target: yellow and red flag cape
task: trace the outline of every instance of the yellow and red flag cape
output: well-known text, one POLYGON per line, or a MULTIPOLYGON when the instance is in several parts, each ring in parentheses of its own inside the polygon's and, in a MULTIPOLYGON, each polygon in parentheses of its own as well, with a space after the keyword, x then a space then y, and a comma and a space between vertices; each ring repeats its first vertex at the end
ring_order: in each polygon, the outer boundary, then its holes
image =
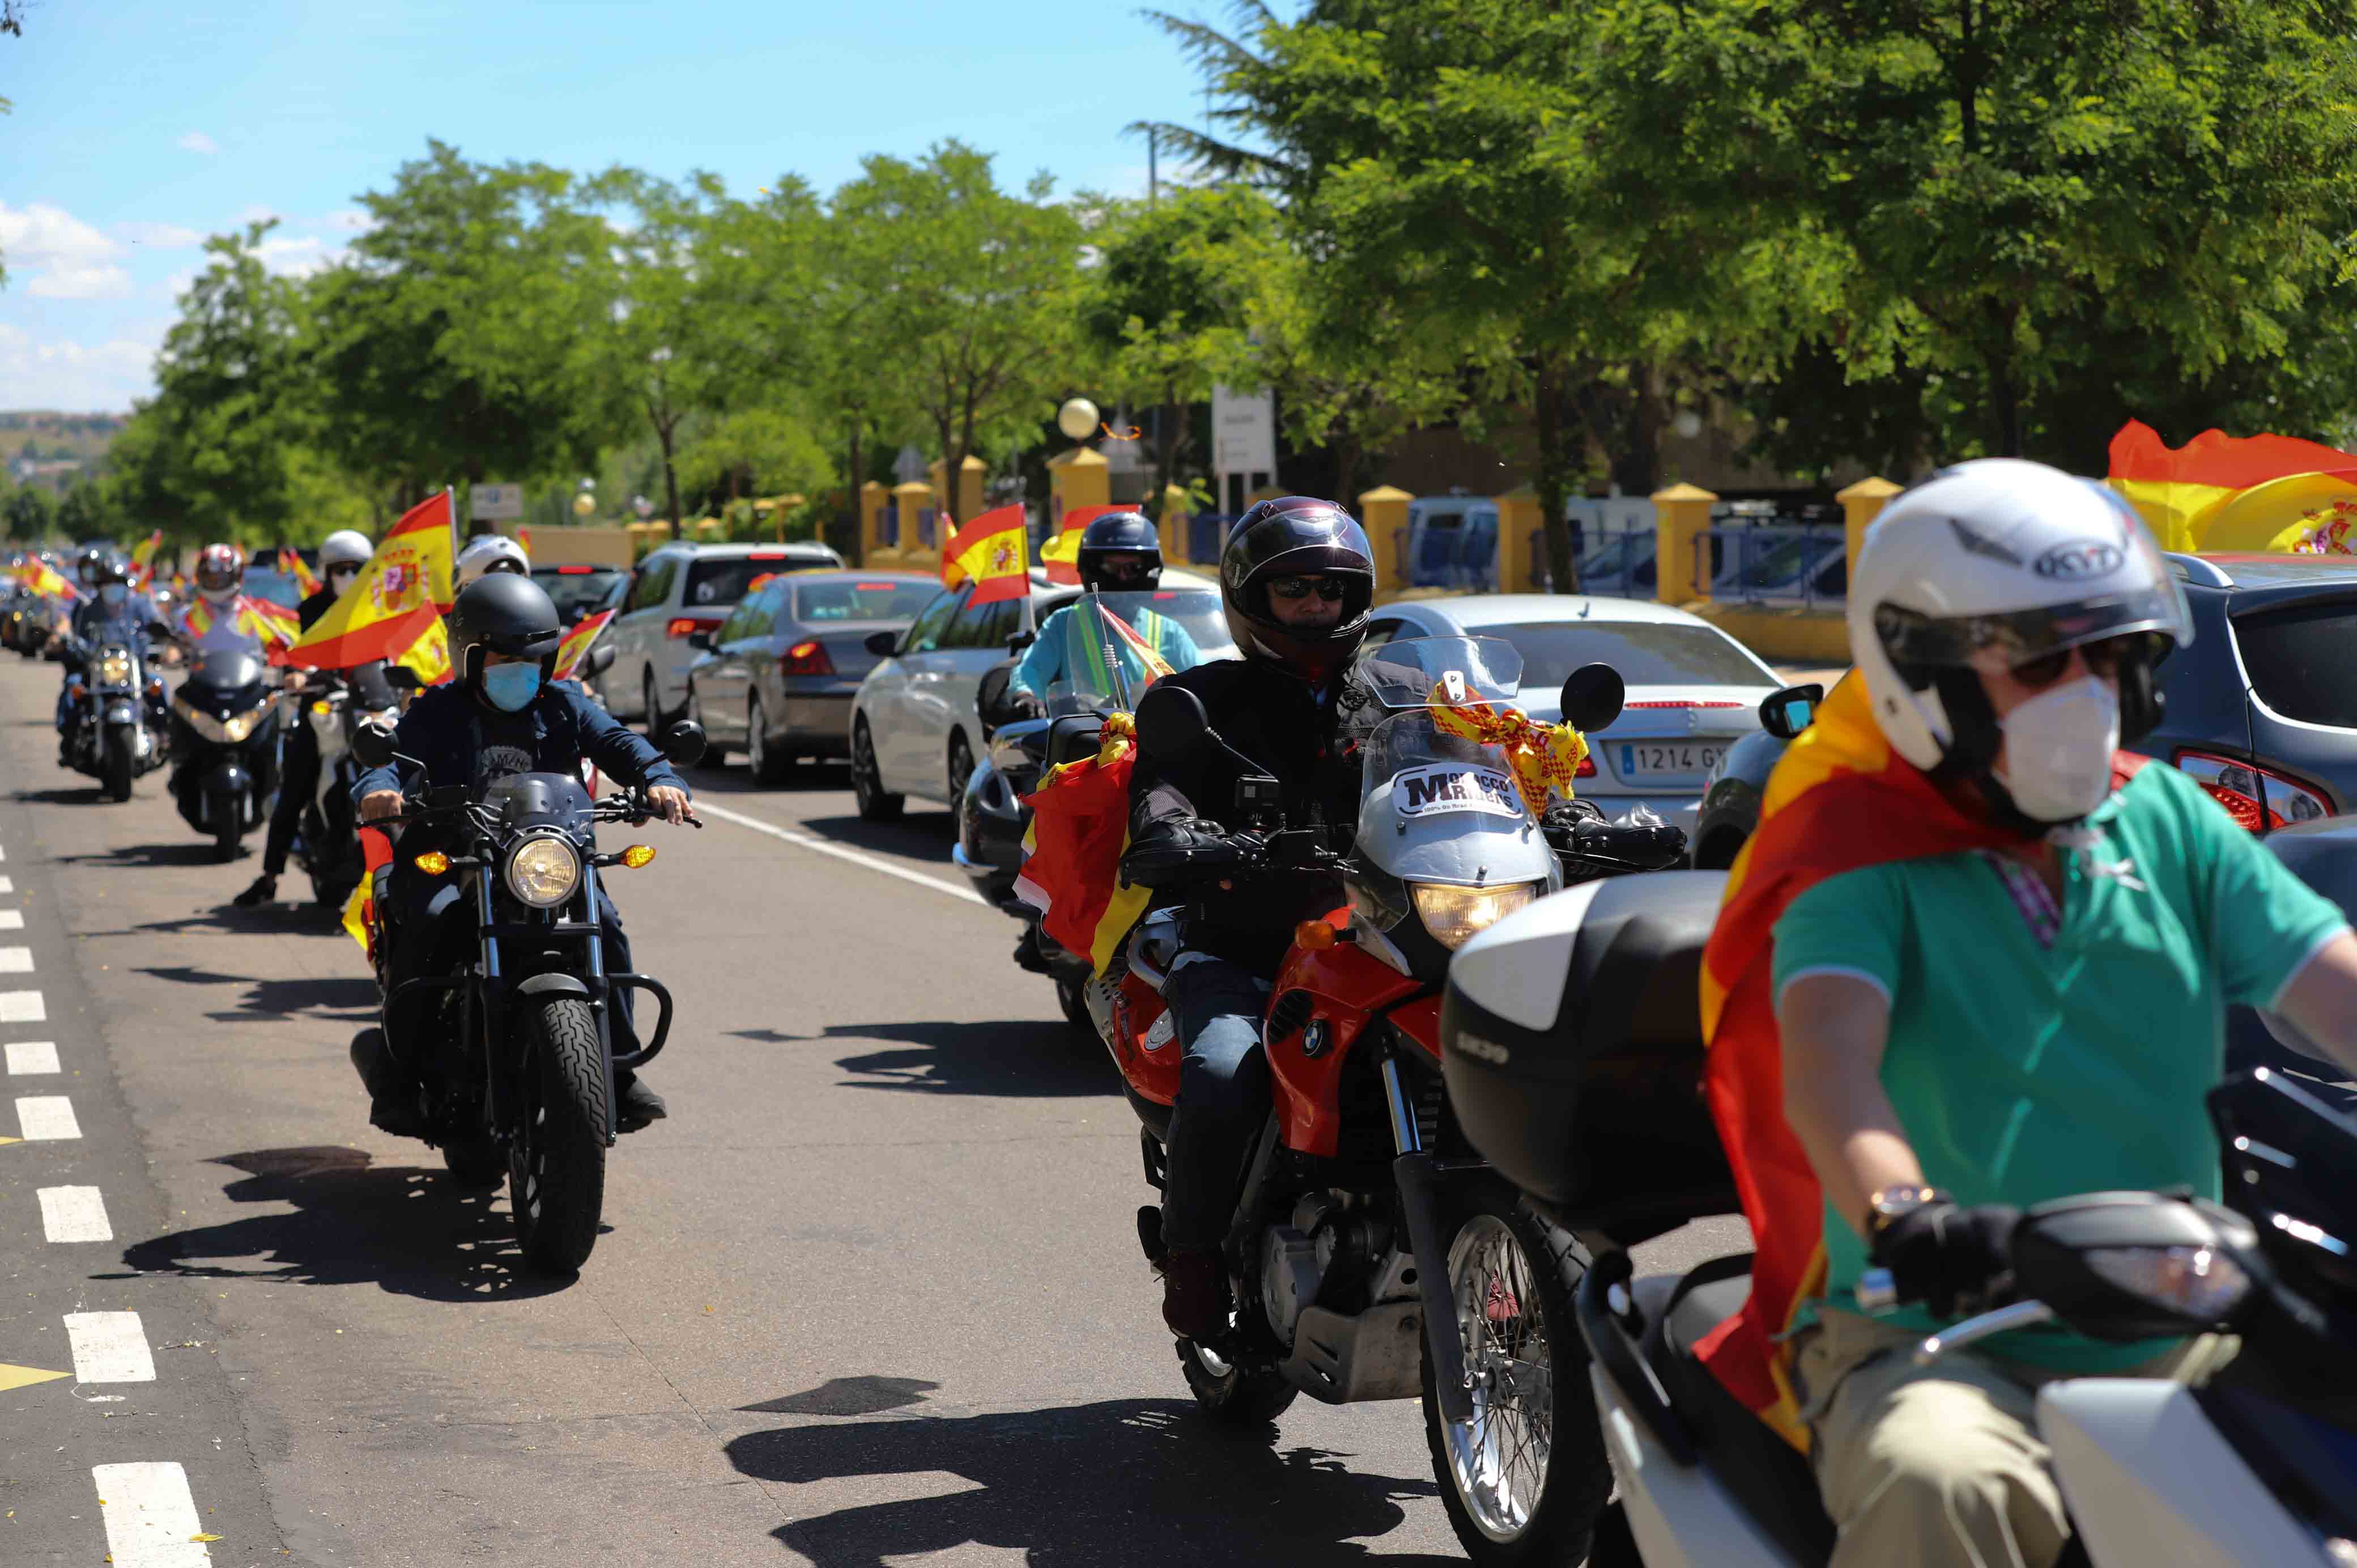
POLYGON ((1025 597, 1028 591, 1025 511, 1021 505, 1009 505, 983 513, 955 532, 943 547, 942 571, 943 585, 953 587, 971 577, 976 585, 968 603, 980 604, 1025 597))
POLYGON ((319 669, 346 669, 378 660, 400 660, 405 651, 439 633, 439 615, 452 604, 453 545, 451 494, 446 489, 410 510, 389 532, 354 581, 295 645, 288 661, 319 669))
POLYGON ((1100 516, 1124 509, 1115 505, 1097 505, 1071 509, 1064 513, 1057 534, 1041 547, 1041 562, 1050 581, 1058 584, 1077 585, 1081 580, 1077 564, 1077 557, 1082 537, 1088 523, 1100 516))
MULTIPOLYGON (((238 631, 254 638, 264 645, 266 658, 272 664, 283 664, 298 634, 299 619, 294 611, 262 597, 240 594, 231 602, 226 613, 231 625, 238 631)), ((190 602, 181 619, 191 639, 201 639, 215 625, 215 610, 210 603, 199 596, 190 602)))
MULTIPOLYGON (((1780 1341, 1803 1304, 1821 1292, 1825 1275, 1823 1195, 1814 1174, 1784 1117, 1781 1042, 1771 992, 1772 929, 1793 898, 1829 877, 1871 865, 2019 843, 2021 837, 1963 812, 1921 771, 1893 752, 1873 720, 1863 680, 1854 674, 1843 678, 1768 779, 1758 828, 1736 859, 1701 966, 1701 1016, 1706 1046, 1706 1091, 1755 1241, 1751 1292, 1744 1309, 1698 1344, 1695 1353, 1729 1391, 1798 1448, 1807 1444, 1780 1341)), ((2125 754, 2115 759, 2115 779, 2131 773, 2147 759, 2125 754)))
POLYGON ((61 597, 70 602, 83 597, 81 589, 46 563, 33 558, 19 568, 19 579, 32 593, 51 597, 61 597))
POLYGON ((2112 439, 2108 482, 2138 510, 2165 550, 2225 552, 2303 552, 2357 553, 2357 454, 2274 434, 2235 438, 2213 428, 2173 450, 2149 427, 2133 420, 2112 439))
POLYGON ((320 590, 323 584, 294 547, 282 545, 277 552, 277 567, 281 573, 292 577, 296 580, 304 596, 307 597, 320 590))
POLYGON ((617 611, 609 609, 587 618, 567 632, 559 644, 554 660, 553 680, 571 679, 597 637, 615 617, 617 611))
POLYGON ((1135 765, 1134 725, 1128 714, 1114 714, 1105 721, 1099 754, 1054 768, 1038 790, 1020 800, 1034 813, 1024 841, 1026 858, 1014 887, 1018 897, 1042 911, 1042 929, 1065 948, 1088 957, 1095 972, 1102 973, 1122 940, 1148 907, 1149 890, 1126 885, 1119 875, 1119 862, 1129 843, 1129 782, 1135 765))

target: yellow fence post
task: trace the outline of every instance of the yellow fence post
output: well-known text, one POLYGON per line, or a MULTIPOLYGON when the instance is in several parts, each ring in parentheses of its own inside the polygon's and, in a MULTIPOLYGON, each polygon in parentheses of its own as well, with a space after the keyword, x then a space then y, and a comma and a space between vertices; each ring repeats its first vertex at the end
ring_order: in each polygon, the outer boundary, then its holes
POLYGON ((1866 478, 1837 492, 1836 499, 1844 509, 1846 520, 1847 573, 1854 577, 1867 530, 1890 499, 1900 492, 1901 487, 1878 476, 1866 478))
POLYGON ((1528 486, 1493 499, 1498 510, 1498 540, 1496 548, 1497 592, 1516 593, 1538 591, 1547 566, 1544 514, 1535 491, 1528 486))
POLYGON ((1050 539, 1061 530, 1064 514, 1080 508, 1110 504, 1110 472, 1105 459, 1091 447, 1078 446, 1048 460, 1050 492, 1049 532, 1050 539))
POLYGON ((1167 564, 1180 564, 1186 561, 1191 516, 1190 499, 1184 487, 1174 484, 1166 487, 1159 510, 1156 516, 1158 541, 1167 564))
POLYGON ((891 494, 898 511, 899 541, 899 564, 906 569, 921 571, 938 565, 942 540, 936 492, 929 483, 912 481, 894 487, 891 494), (932 537, 929 542, 925 535, 926 514, 930 513, 932 537))
POLYGON ((985 510, 983 499, 986 467, 979 457, 970 454, 962 461, 960 479, 951 500, 952 491, 945 482, 945 463, 938 459, 929 466, 928 473, 936 496, 943 499, 936 503, 949 511, 956 527, 969 521, 985 510))
POLYGON ((881 565, 888 560, 887 541, 882 536, 883 513, 889 504, 890 489, 878 481, 871 480, 861 485, 858 494, 859 518, 859 565, 881 565))
POLYGON ((1406 590, 1410 585, 1407 571, 1408 507, 1414 497, 1405 490, 1384 484, 1359 495, 1361 525, 1369 540, 1375 568, 1375 597, 1379 603, 1406 590))
POLYGON ((1691 484, 1680 483, 1654 493, 1651 498, 1657 509, 1657 597, 1662 603, 1674 604, 1710 599, 1712 574, 1707 561, 1697 561, 1700 545, 1711 525, 1711 509, 1719 498, 1691 484))

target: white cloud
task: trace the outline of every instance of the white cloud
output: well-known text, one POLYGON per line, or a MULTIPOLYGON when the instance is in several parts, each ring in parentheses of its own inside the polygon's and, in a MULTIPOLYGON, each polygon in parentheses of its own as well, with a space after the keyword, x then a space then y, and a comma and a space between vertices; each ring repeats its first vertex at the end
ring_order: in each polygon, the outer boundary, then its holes
POLYGON ((328 215, 327 221, 329 227, 349 233, 364 233, 376 227, 376 220, 367 212, 355 209, 342 209, 328 215))
POLYGON ((117 263, 123 247, 94 228, 58 208, 38 202, 16 209, 0 201, 0 257, 11 272, 27 274, 26 292, 38 297, 78 299, 123 297, 131 291, 130 277, 117 263))
POLYGON ((133 293, 132 278, 124 269, 112 264, 86 265, 55 265, 34 276, 26 287, 28 295, 38 297, 70 300, 94 300, 124 298, 133 293))
POLYGON ((202 155, 213 155, 219 152, 218 145, 209 136, 200 132, 191 131, 179 137, 177 144, 183 150, 202 155))
POLYGON ((114 232, 126 241, 155 250, 192 248, 200 244, 205 237, 199 231, 185 226, 161 222, 126 222, 114 225, 114 232))
POLYGON ((240 214, 240 223, 269 222, 280 220, 284 216, 274 209, 263 204, 249 204, 240 214))
POLYGON ((82 412, 128 411, 134 399, 152 394, 155 345, 120 338, 91 348, 70 340, 38 343, 21 329, 0 322, 0 406, 82 412))
POLYGON ((264 239, 254 252, 269 271, 284 275, 307 276, 341 263, 346 257, 346 252, 331 248, 318 236, 294 237, 274 234, 264 239))
POLYGON ((158 296, 167 302, 176 302, 181 294, 190 287, 201 274, 198 269, 190 268, 174 272, 158 289, 158 296))

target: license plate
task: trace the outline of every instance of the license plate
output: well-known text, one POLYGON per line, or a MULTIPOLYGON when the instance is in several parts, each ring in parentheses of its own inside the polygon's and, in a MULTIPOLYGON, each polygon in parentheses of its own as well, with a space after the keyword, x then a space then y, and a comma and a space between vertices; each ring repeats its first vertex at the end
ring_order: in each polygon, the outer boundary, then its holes
POLYGON ((1650 774, 1700 775, 1717 766, 1725 751, 1722 746, 1684 744, 1648 744, 1622 743, 1620 746, 1620 775, 1624 779, 1650 774))

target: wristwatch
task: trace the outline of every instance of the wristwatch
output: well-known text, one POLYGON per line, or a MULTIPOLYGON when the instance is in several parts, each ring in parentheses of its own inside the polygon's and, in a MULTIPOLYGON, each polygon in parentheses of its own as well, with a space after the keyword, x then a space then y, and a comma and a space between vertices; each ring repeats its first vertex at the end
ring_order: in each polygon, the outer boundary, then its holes
POLYGON ((1908 1185, 1878 1189, 1871 1194, 1864 1235, 1871 1244, 1885 1229, 1905 1216, 1927 1205, 1953 1201, 1950 1193, 1934 1187, 1908 1185))

